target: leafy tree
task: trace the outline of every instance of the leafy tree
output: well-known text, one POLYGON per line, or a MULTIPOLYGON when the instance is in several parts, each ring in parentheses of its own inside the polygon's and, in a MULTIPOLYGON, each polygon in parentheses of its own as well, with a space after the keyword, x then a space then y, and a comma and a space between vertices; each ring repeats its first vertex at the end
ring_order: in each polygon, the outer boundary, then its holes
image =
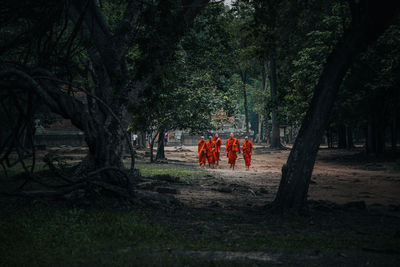
MULTIPOLYGON (((217 127, 217 122, 213 121, 211 115, 216 113, 222 108, 229 113, 233 113, 232 99, 227 81, 229 77, 231 68, 230 64, 231 58, 229 57, 231 49, 227 29, 230 19, 222 3, 208 6, 201 15, 196 18, 192 27, 181 41, 175 54, 168 64, 160 82, 153 90, 144 92, 140 105, 131 108, 134 115, 132 128, 145 132, 152 132, 150 142, 150 160, 153 161, 153 147, 156 136, 163 137, 165 132, 169 130, 181 129, 188 130, 193 133, 205 133, 217 127)), ((159 137, 156 159, 165 159, 163 139, 159 137)))
MULTIPOLYGON (((312 9, 313 13, 310 18, 302 22, 301 32, 295 35, 304 35, 294 43, 299 43, 302 45, 297 45, 294 56, 288 57, 285 65, 287 69, 283 78, 285 85, 285 91, 284 100, 282 104, 285 108, 284 114, 286 114, 288 121, 295 125, 299 125, 303 119, 310 104, 313 93, 312 89, 317 83, 327 56, 332 50, 343 32, 343 30, 349 23, 348 14, 345 3, 339 2, 333 2, 329 5, 324 6, 318 10, 314 5, 312 9)), ((308 14, 309 10, 303 8, 302 14, 308 14)))
POLYGON ((329 122, 329 117, 341 83, 346 73, 358 55, 366 49, 368 45, 376 41, 389 26, 398 15, 400 11, 400 4, 396 2, 384 5, 374 1, 370 1, 356 2, 350 1, 350 9, 352 17, 350 25, 345 29, 342 37, 328 57, 324 66, 318 82, 314 88, 314 92, 310 107, 305 116, 300 130, 290 154, 287 162, 282 169, 282 177, 278 191, 275 199, 273 205, 277 210, 285 210, 298 211, 302 209, 306 202, 308 188, 318 148, 324 132, 329 122))
MULTIPOLYGON (((82 1, 3 1, 0 14, 7 14, 1 18, 1 33, 4 37, 0 46, 2 66, 0 72, 0 81, 3 88, 11 89, 16 88, 31 92, 41 99, 52 111, 71 121, 78 128, 85 133, 85 139, 89 149, 89 154, 79 168, 82 172, 102 170, 100 180, 119 184, 109 172, 114 168, 123 168, 122 157, 123 144, 127 138, 126 132, 129 121, 127 107, 138 101, 140 93, 150 88, 159 81, 170 58, 174 53, 176 46, 199 12, 208 4, 208 0, 156 1, 102 1, 102 6, 95 0, 82 1), (81 101, 75 97, 76 91, 82 91, 86 94, 87 102, 81 101)), ((131 169, 135 168, 132 160, 131 169)))
POLYGON ((392 149, 396 151, 398 131, 397 125, 399 118, 399 111, 398 107, 399 93, 398 87, 399 83, 398 77, 400 62, 398 45, 400 41, 398 37, 399 31, 399 21, 397 20, 395 24, 389 27, 387 31, 357 60, 344 82, 342 90, 344 94, 339 95, 342 99, 341 103, 337 108, 336 114, 358 127, 364 130, 366 139, 365 147, 368 153, 381 154, 385 149, 386 138, 385 133, 387 128, 391 128, 391 137, 392 149), (346 96, 351 96, 346 101, 346 96))

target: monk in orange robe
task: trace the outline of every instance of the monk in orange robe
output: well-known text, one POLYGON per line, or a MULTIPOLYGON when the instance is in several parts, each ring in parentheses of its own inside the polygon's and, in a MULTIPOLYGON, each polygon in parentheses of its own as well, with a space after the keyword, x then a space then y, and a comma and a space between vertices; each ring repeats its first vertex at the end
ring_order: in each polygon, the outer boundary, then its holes
POLYGON ((212 136, 209 136, 209 140, 206 144, 207 158, 209 165, 209 167, 214 168, 215 166, 215 160, 216 156, 215 155, 216 145, 214 141, 213 140, 212 136))
POLYGON ((219 163, 220 157, 220 152, 222 144, 222 140, 219 137, 217 133, 216 132, 214 139, 213 139, 216 145, 215 156, 216 164, 218 167, 219 163))
POLYGON ((251 160, 251 156, 253 151, 253 145, 251 141, 249 140, 247 136, 245 138, 245 143, 244 141, 242 149, 243 151, 243 155, 245 162, 246 170, 249 170, 251 160))
POLYGON ((204 136, 201 136, 201 140, 198 143, 198 156, 200 167, 205 167, 206 161, 207 148, 206 147, 206 141, 204 140, 204 136))
POLYGON ((230 168, 234 169, 237 157, 237 152, 240 153, 240 144, 238 139, 234 138, 234 137, 233 133, 231 133, 229 138, 226 143, 226 148, 228 159, 228 163, 230 164, 230 168))

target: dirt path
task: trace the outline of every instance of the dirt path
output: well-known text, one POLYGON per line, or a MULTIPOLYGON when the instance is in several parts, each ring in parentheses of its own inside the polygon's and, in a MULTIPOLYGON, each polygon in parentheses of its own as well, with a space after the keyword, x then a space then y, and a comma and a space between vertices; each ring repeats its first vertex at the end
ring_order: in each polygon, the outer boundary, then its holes
MULTIPOLYGON (((326 200, 338 203, 343 203, 355 201, 363 201, 367 204, 388 205, 400 205, 400 164, 393 159, 382 161, 365 157, 357 150, 351 151, 322 149, 319 153, 315 166, 309 191, 309 199, 318 200, 326 200)), ((289 151, 277 151, 255 146, 250 172, 245 170, 243 157, 239 155, 235 171, 230 170, 227 161, 226 155, 221 153, 222 160, 218 169, 206 169, 207 174, 196 187, 181 187, 181 193, 178 197, 183 201, 195 206, 219 206, 233 209, 238 206, 248 206, 259 205, 272 200, 279 186, 281 167, 286 161, 289 151)), ((177 147, 166 147, 166 157, 170 160, 170 164, 187 165, 197 167, 197 158, 196 147, 186 147, 182 149, 177 147)))

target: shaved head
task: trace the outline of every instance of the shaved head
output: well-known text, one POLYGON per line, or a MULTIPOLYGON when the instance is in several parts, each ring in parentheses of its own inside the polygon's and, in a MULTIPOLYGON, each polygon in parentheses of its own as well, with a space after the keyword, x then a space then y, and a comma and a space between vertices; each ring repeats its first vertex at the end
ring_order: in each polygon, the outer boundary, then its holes
POLYGON ((230 137, 233 137, 235 135, 232 133, 230 133, 230 137))

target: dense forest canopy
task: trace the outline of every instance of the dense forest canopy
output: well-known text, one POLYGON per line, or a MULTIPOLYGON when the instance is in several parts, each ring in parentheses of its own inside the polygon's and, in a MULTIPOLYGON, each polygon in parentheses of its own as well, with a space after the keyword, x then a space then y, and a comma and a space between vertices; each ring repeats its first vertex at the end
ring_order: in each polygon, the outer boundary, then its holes
MULTIPOLYGON (((124 146, 129 143, 127 129, 152 134, 153 143, 156 134, 162 136, 167 130, 184 129, 196 133, 207 133, 218 128, 218 123, 212 120, 212 115, 223 109, 228 115, 244 114, 247 135, 253 131, 261 141, 268 141, 272 148, 281 148, 280 125, 290 125, 297 138, 288 161, 282 171, 282 180, 276 203, 280 208, 297 209, 303 207, 318 147, 324 137, 330 147, 335 142, 339 148, 352 148, 356 142, 365 146, 367 152, 378 155, 386 150, 386 142, 396 151, 400 130, 400 95, 399 90, 400 44, 399 3, 380 4, 375 1, 316 1, 257 1, 231 1, 228 6, 222 1, 194 0, 88 1, 14 1, 4 0, 0 8, 0 98, 1 115, 0 164, 6 169, 11 151, 18 151, 21 165, 25 154, 34 152, 35 119, 45 122, 57 114, 70 121, 85 134, 85 140, 89 150, 88 155, 76 169, 75 175, 102 170, 100 180, 115 185, 121 185, 111 173, 123 168, 122 157, 124 146)), ((130 175, 134 175, 134 150, 130 147, 132 160, 130 175)), ((34 164, 26 167, 27 174, 34 172, 34 164)))

